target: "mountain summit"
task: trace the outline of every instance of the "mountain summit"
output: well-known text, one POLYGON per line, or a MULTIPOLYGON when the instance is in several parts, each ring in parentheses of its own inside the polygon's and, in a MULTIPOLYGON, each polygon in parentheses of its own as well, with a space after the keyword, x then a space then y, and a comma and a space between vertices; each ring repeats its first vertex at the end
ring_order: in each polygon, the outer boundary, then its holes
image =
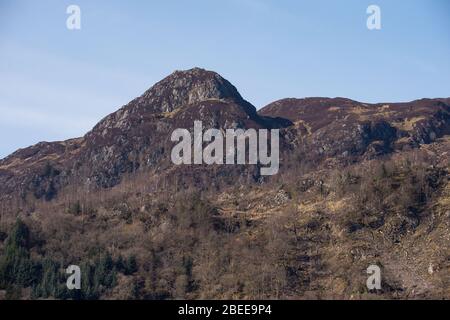
POLYGON ((206 117, 227 119, 233 122, 231 118, 238 116, 240 123, 244 119, 251 119, 257 123, 267 122, 265 117, 258 116, 254 106, 242 98, 237 89, 228 81, 215 72, 199 68, 194 68, 183 71, 176 71, 154 85, 140 96, 131 101, 120 109, 100 121, 88 135, 91 136, 100 135, 104 137, 108 135, 117 135, 118 130, 122 132, 132 130, 150 124, 145 122, 154 122, 162 117, 172 119, 175 113, 185 114, 183 123, 192 117, 199 116, 202 110, 207 109, 213 113, 206 117))
MULTIPOLYGON (((215 100, 230 101, 243 104, 244 100, 236 88, 228 81, 215 72, 199 68, 195 68, 184 71, 176 71, 153 86, 141 96, 132 102, 137 110, 143 109, 155 112, 171 112, 184 106, 189 105, 208 100, 215 100)), ((244 103, 249 109, 248 111, 253 112, 248 103, 244 103)))

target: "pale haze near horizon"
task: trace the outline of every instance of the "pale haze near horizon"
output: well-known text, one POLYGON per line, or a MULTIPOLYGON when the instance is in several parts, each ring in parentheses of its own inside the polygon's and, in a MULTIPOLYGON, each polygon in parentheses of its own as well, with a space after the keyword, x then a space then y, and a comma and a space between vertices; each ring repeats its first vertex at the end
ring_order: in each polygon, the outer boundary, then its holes
POLYGON ((243 97, 259 108, 281 98, 318 96, 345 97, 364 102, 394 102, 450 96, 450 2, 445 0, 389 1, 350 0, 346 1, 292 1, 244 0, 217 1, 207 0, 179 1, 122 1, 0 0, 0 132, 2 139, 0 146, 0 159, 16 150, 41 141, 63 140, 84 135, 102 118, 141 94, 155 83, 174 71, 199 67, 218 72, 235 85, 243 97), (382 29, 371 31, 366 28, 367 6, 375 4, 381 8, 382 29), (81 9, 81 30, 66 29, 66 7, 76 3, 81 9))

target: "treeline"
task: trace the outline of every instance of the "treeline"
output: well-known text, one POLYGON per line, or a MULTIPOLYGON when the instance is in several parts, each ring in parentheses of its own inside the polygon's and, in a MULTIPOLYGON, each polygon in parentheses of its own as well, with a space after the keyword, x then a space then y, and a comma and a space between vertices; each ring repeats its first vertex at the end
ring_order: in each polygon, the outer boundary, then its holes
POLYGON ((108 290, 116 286, 118 274, 130 275, 139 271, 135 256, 130 256, 125 259, 120 255, 115 261, 108 252, 98 254, 91 259, 82 261, 79 266, 81 270, 81 290, 68 290, 66 282, 69 275, 65 273, 65 268, 70 264, 66 262, 55 261, 45 257, 32 257, 30 250, 33 246, 29 227, 22 221, 18 219, 6 240, 3 252, 0 258, 0 290, 6 290, 6 299, 18 299, 23 297, 22 289, 30 288, 30 299, 46 299, 50 298, 61 299, 98 299, 108 290))

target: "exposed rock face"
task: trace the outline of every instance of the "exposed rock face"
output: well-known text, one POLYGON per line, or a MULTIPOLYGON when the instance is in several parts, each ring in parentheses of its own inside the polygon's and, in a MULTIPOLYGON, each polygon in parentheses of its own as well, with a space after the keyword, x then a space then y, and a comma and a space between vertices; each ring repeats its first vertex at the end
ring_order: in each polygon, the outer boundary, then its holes
MULTIPOLYGON (((245 102, 235 87, 229 82, 216 73, 197 68, 186 71, 177 71, 163 80, 159 82, 146 92, 139 98, 135 100, 135 108, 139 113, 140 109, 149 109, 158 112, 171 112, 184 106, 207 100, 218 100, 233 101, 239 103, 245 102)), ((255 109, 248 104, 246 105, 249 113, 254 113, 255 109)))
POLYGON ((310 134, 322 128, 339 123, 343 129, 353 123, 378 123, 382 122, 397 129, 397 137, 411 137, 414 142, 427 143, 450 132, 449 122, 450 106, 447 99, 425 99, 404 103, 380 104, 367 104, 343 98, 307 98, 303 99, 285 99, 274 102, 261 109, 258 114, 265 116, 279 117, 288 119, 295 123, 300 122, 308 127, 310 134))
POLYGON ((367 104, 343 98, 307 98, 303 99, 284 99, 270 104, 259 111, 259 115, 286 118, 298 125, 305 128, 307 132, 301 142, 313 157, 321 156, 334 157, 355 161, 360 156, 368 158, 407 148, 416 148, 423 144, 428 144, 445 135, 450 134, 450 106, 445 99, 424 99, 407 103, 381 104, 367 104))

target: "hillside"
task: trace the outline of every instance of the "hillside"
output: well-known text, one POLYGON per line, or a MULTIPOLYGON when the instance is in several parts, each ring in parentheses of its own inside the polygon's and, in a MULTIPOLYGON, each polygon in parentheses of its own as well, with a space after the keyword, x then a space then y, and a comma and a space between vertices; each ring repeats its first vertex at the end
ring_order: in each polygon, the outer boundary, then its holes
POLYGON ((196 68, 185 71, 177 71, 156 84, 139 97, 103 119, 83 137, 59 142, 45 142, 17 151, 0 161, 0 298, 159 299, 289 298, 298 299, 320 299, 450 298, 450 99, 423 99, 411 102, 368 104, 342 98, 281 99, 259 110, 243 98, 231 83, 216 73, 196 68), (259 165, 173 165, 169 157, 173 144, 169 137, 176 128, 192 129, 195 120, 201 120, 206 128, 229 129, 280 129, 280 170, 276 176, 262 176, 259 165), (84 286, 80 292, 67 291, 60 269, 71 264, 82 265, 84 286), (373 263, 382 268, 382 290, 368 292, 366 268, 373 263))

